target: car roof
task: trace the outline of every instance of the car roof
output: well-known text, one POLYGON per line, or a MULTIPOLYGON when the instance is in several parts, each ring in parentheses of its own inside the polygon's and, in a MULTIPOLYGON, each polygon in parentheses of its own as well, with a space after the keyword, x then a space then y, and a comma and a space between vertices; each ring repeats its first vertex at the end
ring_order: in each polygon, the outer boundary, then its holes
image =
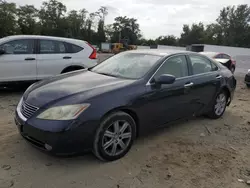
POLYGON ((180 50, 164 49, 140 49, 138 50, 139 49, 135 50, 127 51, 124 53, 130 53, 145 54, 154 55, 163 56, 161 57, 177 54, 197 54, 196 52, 184 51, 180 50))
POLYGON ((1 39, 7 39, 5 40, 12 39, 27 39, 27 38, 31 39, 35 38, 33 39, 49 39, 54 40, 52 39, 56 40, 69 41, 79 41, 83 42, 83 40, 75 39, 71 38, 57 37, 52 36, 36 35, 11 35, 13 36, 8 36, 1 39))

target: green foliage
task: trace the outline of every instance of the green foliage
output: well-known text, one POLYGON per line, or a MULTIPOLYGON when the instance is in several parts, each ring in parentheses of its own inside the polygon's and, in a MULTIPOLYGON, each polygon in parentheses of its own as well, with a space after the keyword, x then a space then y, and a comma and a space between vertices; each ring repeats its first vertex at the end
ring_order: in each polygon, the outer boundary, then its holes
POLYGON ((0 31, 0 37, 2 37, 19 33, 19 30, 18 25, 16 21, 16 14, 17 10, 16 5, 15 3, 8 3, 5 1, 0 1, 0 26, 1 24, 0 31))
POLYGON ((122 39, 124 39, 128 41, 128 43, 133 44, 137 44, 139 38, 141 37, 140 32, 139 24, 138 24, 136 19, 132 18, 129 18, 125 16, 123 17, 120 16, 115 18, 115 22, 112 25, 113 33, 111 37, 111 41, 114 42, 118 42, 122 39))
POLYGON ((160 36, 155 40, 142 38, 139 25, 136 19, 123 16, 116 17, 113 24, 107 25, 105 23, 105 19, 108 14, 108 7, 102 6, 95 12, 90 13, 84 8, 79 11, 73 10, 67 12, 66 6, 62 3, 56 0, 52 0, 44 1, 39 10, 32 5, 21 6, 17 7, 15 3, 9 3, 4 0, 0 0, 0 37, 4 37, 9 35, 22 34, 36 34, 67 37, 81 39, 89 41, 90 43, 97 44, 108 41, 113 42, 118 42, 125 39, 129 44, 148 45, 158 44, 163 45, 184 46, 196 43, 201 43, 219 45, 223 45, 245 47, 250 47, 250 6, 246 5, 230 6, 224 7, 220 12, 216 22, 205 26, 203 23, 195 23, 191 25, 183 25, 182 34, 181 32, 180 39, 172 35, 160 36))
POLYGON ((24 5, 26 6, 21 6, 18 8, 16 13, 18 18, 17 21, 18 24, 20 29, 20 33, 25 34, 35 34, 39 33, 39 28, 36 22, 36 20, 38 17, 38 10, 32 5, 24 5))

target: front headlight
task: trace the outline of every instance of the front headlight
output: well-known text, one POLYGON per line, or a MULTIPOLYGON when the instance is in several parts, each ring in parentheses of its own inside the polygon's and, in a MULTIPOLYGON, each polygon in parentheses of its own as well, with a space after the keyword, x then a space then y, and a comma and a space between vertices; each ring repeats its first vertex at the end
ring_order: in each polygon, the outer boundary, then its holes
POLYGON ((89 104, 73 104, 75 105, 71 105, 59 106, 53 107, 46 110, 37 116, 38 119, 55 120, 70 120, 75 119, 84 111, 91 105, 89 104))

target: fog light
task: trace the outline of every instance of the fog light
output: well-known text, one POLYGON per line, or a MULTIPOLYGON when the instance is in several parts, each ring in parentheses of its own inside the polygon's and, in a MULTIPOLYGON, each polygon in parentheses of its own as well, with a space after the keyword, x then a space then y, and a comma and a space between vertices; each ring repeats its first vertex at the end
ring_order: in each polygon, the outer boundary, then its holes
POLYGON ((49 151, 53 150, 52 149, 52 146, 51 146, 47 144, 45 144, 45 148, 49 151))

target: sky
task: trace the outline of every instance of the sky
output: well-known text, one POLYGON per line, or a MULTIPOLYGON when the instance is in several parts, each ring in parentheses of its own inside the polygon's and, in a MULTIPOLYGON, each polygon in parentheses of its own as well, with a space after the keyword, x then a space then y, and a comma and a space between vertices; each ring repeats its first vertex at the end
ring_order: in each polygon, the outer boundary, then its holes
MULTIPOLYGON (((218 16, 221 9, 226 6, 231 5, 246 4, 250 4, 250 0, 174 0, 113 0, 61 0, 61 2, 67 6, 68 11, 73 9, 78 10, 84 8, 90 12, 94 12, 98 10, 100 6, 104 6, 108 7, 108 11, 109 13, 106 19, 106 24, 113 23, 115 17, 119 16, 123 16, 132 17, 137 19, 143 36, 148 39, 154 39, 161 35, 174 35, 178 37, 182 31, 183 24, 189 24, 201 22, 205 24, 209 24, 214 22, 218 16)), ((33 5, 38 8, 41 6, 43 0, 8 0, 16 3, 19 5, 29 4, 33 5)))

